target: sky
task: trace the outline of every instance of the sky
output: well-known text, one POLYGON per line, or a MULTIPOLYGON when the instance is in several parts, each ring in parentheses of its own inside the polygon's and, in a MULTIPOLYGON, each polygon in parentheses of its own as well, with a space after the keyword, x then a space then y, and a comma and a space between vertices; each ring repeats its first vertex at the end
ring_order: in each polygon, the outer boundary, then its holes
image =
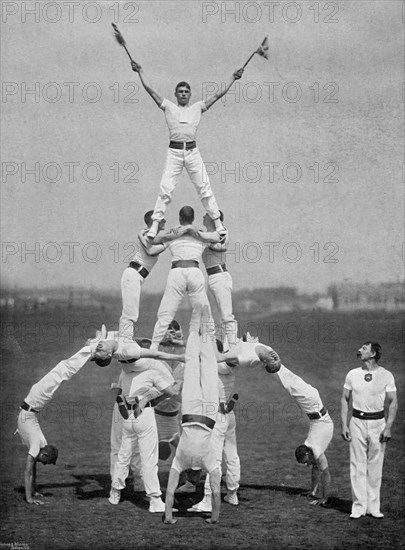
MULTIPOLYGON (((191 83, 193 102, 214 93, 269 35, 269 60, 255 55, 230 93, 201 117, 197 140, 231 239, 227 262, 236 289, 293 285, 303 292, 324 291, 330 283, 345 281, 378 283, 403 280, 404 158, 403 97, 404 19, 402 2, 365 0, 332 2, 210 2, 166 0, 125 2, 2 2, 1 35, 2 88, 1 163, 2 172, 1 197, 2 285, 47 288, 64 285, 117 291, 122 271, 131 258, 144 213, 154 207, 169 139, 164 116, 141 86, 123 49, 114 40, 111 21, 121 29, 133 58, 141 63, 149 80, 161 95, 173 100, 174 85, 183 79, 191 83)), ((201 225, 204 211, 185 172, 166 214, 168 228, 178 223, 178 211, 185 203, 195 207, 197 225, 201 225)), ((146 292, 162 292, 170 265, 170 253, 164 253, 145 285, 146 292)))

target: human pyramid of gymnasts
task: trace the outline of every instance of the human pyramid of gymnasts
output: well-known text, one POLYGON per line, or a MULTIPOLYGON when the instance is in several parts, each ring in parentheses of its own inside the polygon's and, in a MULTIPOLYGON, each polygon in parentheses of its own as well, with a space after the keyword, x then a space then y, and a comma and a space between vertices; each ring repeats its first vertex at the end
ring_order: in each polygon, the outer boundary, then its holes
POLYGON ((191 87, 186 81, 179 82, 175 89, 176 104, 162 97, 148 81, 141 66, 132 60, 132 70, 137 72, 145 89, 165 115, 170 137, 165 166, 155 207, 144 215, 146 227, 139 232, 139 247, 121 279, 123 309, 117 332, 107 332, 105 327, 76 354, 60 363, 33 386, 22 404, 18 420, 18 431, 29 452, 25 472, 25 495, 28 503, 42 504, 35 482, 36 462, 56 464, 57 448, 47 443, 38 422, 38 414, 50 400, 63 381, 69 379, 81 369, 89 359, 101 367, 106 367, 115 359, 122 367, 118 382, 112 385, 116 395, 111 432, 111 487, 109 502, 117 506, 131 466, 135 477, 140 474, 152 513, 163 513, 164 523, 173 524, 178 520, 173 518, 175 492, 193 492, 202 472, 206 473, 204 499, 190 508, 191 512, 211 512, 208 523, 218 523, 221 497, 222 456, 225 456, 227 493, 223 500, 233 506, 238 506, 240 466, 236 445, 234 405, 238 397, 234 392, 235 375, 239 369, 257 367, 274 375, 310 419, 310 429, 305 443, 296 449, 297 461, 313 466, 311 495, 314 503, 325 503, 329 495, 331 479, 325 453, 333 434, 333 423, 321 400, 317 390, 287 369, 273 349, 248 336, 239 339, 237 323, 232 312, 232 278, 224 263, 230 235, 223 225, 224 217, 217 204, 196 141, 196 132, 202 114, 221 98, 242 75, 243 68, 234 72, 227 86, 210 98, 190 105, 191 87), (172 257, 172 263, 151 339, 137 337, 140 295, 143 282, 150 274, 160 256, 168 248, 172 257), (185 166, 206 211, 203 221, 205 229, 200 231, 194 224, 194 209, 187 205, 179 211, 179 225, 165 232, 165 210, 185 166), (193 307, 186 346, 181 328, 174 317, 185 294, 193 307), (221 315, 220 339, 216 339, 216 332, 201 267, 204 262, 209 287, 221 315), (158 470, 159 457, 162 464, 171 464, 164 504, 161 498, 158 470), (321 498, 314 499, 318 488, 321 498))

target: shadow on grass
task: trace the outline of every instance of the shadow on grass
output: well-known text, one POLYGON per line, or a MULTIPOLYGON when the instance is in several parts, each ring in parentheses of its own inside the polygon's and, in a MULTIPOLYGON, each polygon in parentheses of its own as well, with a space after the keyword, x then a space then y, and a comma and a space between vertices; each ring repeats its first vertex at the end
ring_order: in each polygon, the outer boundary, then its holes
POLYGON ((309 491, 306 489, 295 487, 291 487, 283 485, 261 484, 241 484, 239 489, 247 489, 260 490, 258 491, 264 490, 268 491, 269 490, 283 492, 290 494, 304 495, 309 491))
MULTIPOLYGON (((240 484, 241 489, 266 490, 282 492, 292 495, 305 496, 308 494, 308 489, 298 488, 300 487, 291 487, 283 485, 261 484, 240 484)), ((351 510, 352 502, 349 500, 342 499, 336 496, 330 496, 327 501, 322 507, 329 509, 333 509, 345 514, 350 514, 351 510)), ((243 497, 238 500, 243 501, 243 497)))
MULTIPOLYGON (((76 494, 79 500, 106 499, 109 497, 111 485, 111 479, 109 474, 101 474, 79 475, 75 474, 74 477, 79 481, 76 485, 76 494), (95 489, 94 485, 99 485, 95 489)), ((149 503, 146 499, 143 491, 133 490, 133 480, 129 477, 127 480, 127 487, 121 491, 121 502, 125 501, 129 501, 133 503, 138 507, 144 509, 148 509, 149 503)))
MULTIPOLYGON (((108 498, 111 486, 111 479, 109 475, 103 474, 92 474, 90 475, 74 475, 78 482, 69 486, 76 485, 76 494, 79 500, 87 500, 103 498, 108 498), (96 483, 100 487, 93 488, 96 483)), ((149 501, 144 491, 133 490, 133 480, 129 477, 127 480, 126 486, 121 492, 121 497, 120 502, 129 501, 137 507, 144 510, 148 510, 149 506, 149 501)), ((174 505, 182 514, 196 502, 200 501, 203 497, 203 485, 197 486, 197 488, 191 499, 189 494, 176 494, 174 505)), ((164 499, 165 489, 162 487, 162 496, 164 499)))
MULTIPOLYGON (((52 489, 74 487, 78 500, 104 499, 108 498, 111 485, 111 480, 109 475, 105 474, 71 475, 77 480, 70 483, 44 484, 40 485, 39 490, 45 496, 51 496, 54 494, 46 490, 52 489), (97 488, 93 487, 97 483, 97 488)), ((242 505, 250 500, 243 495, 243 490, 270 491, 282 492, 290 495, 305 496, 308 492, 308 488, 292 487, 283 485, 263 484, 240 484, 239 500, 242 505)), ((189 494, 176 494, 174 506, 179 510, 178 515, 181 517, 188 517, 197 516, 205 517, 205 514, 200 512, 187 512, 187 509, 203 499, 204 495, 204 488, 202 484, 198 484, 195 493, 189 494)), ((130 502, 139 508, 146 510, 149 506, 149 502, 143 491, 135 491, 133 488, 133 482, 131 478, 128 478, 126 488, 121 491, 121 502, 126 501, 130 502)), ((351 501, 342 499, 336 496, 331 496, 323 507, 329 509, 333 509, 345 514, 350 514, 351 510, 351 501)), ((24 495, 24 487, 21 486, 14 489, 18 493, 24 495)))

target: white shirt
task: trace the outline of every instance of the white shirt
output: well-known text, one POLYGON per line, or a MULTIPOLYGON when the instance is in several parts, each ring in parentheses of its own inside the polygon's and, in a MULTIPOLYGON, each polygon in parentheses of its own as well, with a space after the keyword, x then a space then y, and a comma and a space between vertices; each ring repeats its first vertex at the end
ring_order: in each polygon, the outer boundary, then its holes
POLYGON ((172 385, 175 381, 166 368, 159 364, 154 360, 145 359, 140 359, 136 370, 131 370, 131 372, 122 372, 120 376, 120 382, 123 396, 127 398, 128 403, 134 403, 137 396, 142 406, 162 393, 164 389, 172 385))
POLYGON ((255 368, 259 366, 263 366, 263 364, 260 360, 257 354, 256 349, 257 346, 261 346, 271 351, 275 351, 269 346, 267 346, 258 342, 245 342, 241 341, 237 344, 238 348, 238 362, 241 367, 255 368))
POLYGON ((379 366, 376 370, 369 371, 362 367, 355 368, 349 371, 344 384, 344 388, 352 391, 352 396, 353 408, 357 409, 364 412, 378 412, 384 410, 384 405, 386 392, 392 392, 396 391, 395 381, 393 375, 383 367, 379 366), (366 374, 370 374, 372 378, 369 382, 364 379, 366 374))
POLYGON ((189 426, 183 426, 180 441, 171 467, 179 473, 188 469, 201 469, 209 473, 213 472, 217 467, 217 462, 215 453, 210 446, 210 441, 212 433, 199 426, 193 425, 189 426))
MULTIPOLYGON (((166 366, 166 367, 172 375, 174 379, 176 386, 179 390, 179 394, 181 391, 181 389, 184 378, 184 363, 178 362, 173 370, 170 367, 167 363, 162 361, 162 365, 166 366)), ((172 413, 179 411, 180 407, 180 403, 176 397, 171 397, 158 404, 155 408, 156 411, 160 411, 172 413)))
MULTIPOLYGON (((215 266, 222 265, 226 263, 226 251, 228 247, 229 243, 229 235, 227 231, 226 233, 225 240, 221 245, 224 249, 220 251, 216 250, 212 248, 208 245, 205 249, 202 256, 205 266, 208 269, 215 266)), ((211 245, 214 247, 216 245, 211 245)))
POLYGON ((164 99, 160 107, 164 111, 167 125, 169 130, 169 134, 170 140, 177 141, 194 141, 196 138, 196 134, 202 113, 207 110, 205 102, 201 101, 195 103, 190 106, 179 106, 166 99, 164 99))
POLYGON ((117 350, 113 353, 113 357, 121 361, 126 361, 132 359, 139 359, 141 355, 141 347, 135 342, 126 342, 122 340, 119 340, 117 350))
POLYGON ((171 242, 168 247, 172 256, 172 261, 185 260, 193 260, 201 263, 202 258, 202 254, 204 250, 207 245, 198 240, 190 235, 186 235, 171 242))
POLYGON ((29 393, 25 399, 25 402, 37 411, 41 410, 52 398, 56 390, 59 388, 63 381, 68 380, 82 368, 91 356, 91 346, 86 346, 70 358, 59 363, 38 382, 33 385, 29 393))

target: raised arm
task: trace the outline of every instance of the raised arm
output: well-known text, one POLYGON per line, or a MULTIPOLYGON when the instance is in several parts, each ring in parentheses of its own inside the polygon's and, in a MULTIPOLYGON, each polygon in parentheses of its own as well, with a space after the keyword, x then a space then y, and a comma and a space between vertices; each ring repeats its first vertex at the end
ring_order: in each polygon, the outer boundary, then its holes
POLYGON ((164 98, 152 87, 145 76, 144 72, 142 68, 139 64, 132 60, 131 65, 133 71, 138 73, 142 84, 144 88, 147 92, 152 98, 158 106, 160 108, 162 104, 164 98))
POLYGON ((341 399, 341 432, 342 438, 346 441, 350 441, 351 439, 350 431, 348 425, 348 414, 349 402, 351 395, 351 391, 343 387, 343 391, 341 399))
POLYGON ((225 88, 220 91, 219 91, 213 96, 205 101, 205 103, 207 110, 217 101, 227 93, 232 86, 235 81, 235 80, 239 80, 242 76, 244 69, 241 68, 233 73, 232 77, 229 83, 227 84, 225 88))

